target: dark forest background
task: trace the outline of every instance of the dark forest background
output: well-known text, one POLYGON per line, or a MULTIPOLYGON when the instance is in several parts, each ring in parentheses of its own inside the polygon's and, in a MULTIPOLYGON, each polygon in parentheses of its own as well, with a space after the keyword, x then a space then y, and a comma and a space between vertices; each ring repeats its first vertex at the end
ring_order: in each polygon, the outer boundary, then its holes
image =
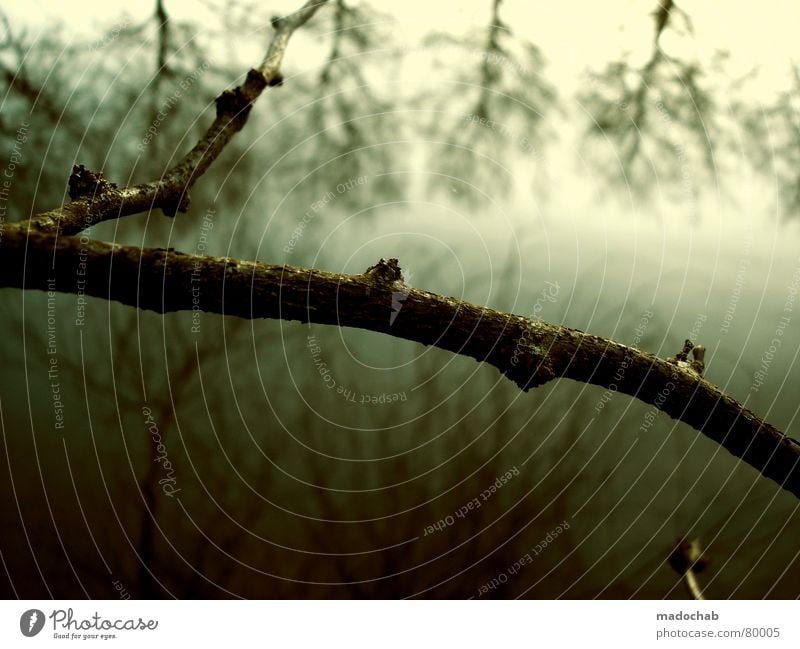
MULTIPOLYGON (((687 592, 667 560, 680 538, 700 539, 709 565, 699 578, 709 598, 798 597, 797 500, 694 430, 623 396, 563 380, 523 394, 491 368, 432 348, 361 331, 186 313, 161 316, 98 300, 4 289, 1 293, 0 410, 4 462, 0 463, 0 592, 5 597, 355 598, 380 597, 684 598, 687 592), (52 358, 56 358, 63 429, 53 401, 52 358)), ((576 93, 548 74, 546 53, 505 19, 506 3, 485 1, 484 21, 463 34, 433 23, 422 40, 404 41, 382 4, 339 0, 322 9, 288 46, 283 87, 270 90, 256 106, 247 126, 193 190, 191 210, 171 220, 156 211, 94 226, 93 239, 360 273, 379 258, 398 257, 410 285, 602 335, 667 357, 690 336, 708 347, 707 378, 796 438, 800 316, 792 317, 763 386, 754 383, 797 274, 799 185, 798 69, 787 52, 785 87, 767 98, 748 89, 758 74, 733 74, 722 51, 709 60, 669 55, 659 44, 669 33, 703 41, 691 24, 691 4, 653 3, 647 27, 653 50, 645 60, 587 61, 576 93)), ((167 2, 157 2, 146 21, 121 15, 86 42, 53 25, 38 35, 6 18, 2 24, 0 163, 9 176, 7 223, 64 203, 73 163, 100 170, 119 185, 153 179, 194 143, 213 117, 215 95, 240 82, 250 64, 225 51, 230 39, 268 42, 271 3, 228 2, 211 6, 220 20, 209 26, 175 19, 167 2)))

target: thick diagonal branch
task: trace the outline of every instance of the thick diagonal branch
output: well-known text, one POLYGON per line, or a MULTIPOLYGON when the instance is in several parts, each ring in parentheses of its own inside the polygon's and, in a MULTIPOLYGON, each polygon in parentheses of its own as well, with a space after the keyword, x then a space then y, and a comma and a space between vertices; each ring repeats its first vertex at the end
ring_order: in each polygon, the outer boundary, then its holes
POLYGON ((247 318, 270 318, 366 329, 448 350, 492 365, 525 391, 557 377, 595 384, 633 396, 700 431, 800 498, 800 446, 697 374, 655 356, 584 332, 493 310, 403 285, 397 260, 382 262, 360 275, 345 275, 310 269, 210 257, 197 257, 172 250, 127 247, 69 237, 11 231, 4 236, 0 258, 0 286, 77 293, 117 301, 135 307, 162 313, 193 309, 247 318))
POLYGON ((216 100, 216 117, 204 135, 186 155, 166 171, 160 179, 119 189, 115 188, 77 200, 56 209, 36 215, 30 219, 7 227, 61 233, 67 235, 75 234, 99 222, 159 208, 170 216, 188 209, 189 192, 198 178, 202 176, 234 136, 245 124, 252 106, 266 87, 282 84, 280 68, 291 35, 309 19, 328 0, 309 0, 300 10, 288 16, 272 20, 275 32, 264 60, 258 68, 250 70, 243 84, 234 89, 223 92, 216 100))

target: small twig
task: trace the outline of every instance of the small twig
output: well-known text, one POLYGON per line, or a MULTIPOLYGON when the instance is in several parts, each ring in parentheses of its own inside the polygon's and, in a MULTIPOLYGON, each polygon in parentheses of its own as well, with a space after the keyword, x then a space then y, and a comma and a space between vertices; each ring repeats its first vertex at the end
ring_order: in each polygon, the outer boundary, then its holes
POLYGON ((683 369, 691 371, 701 376, 705 369, 705 347, 701 346, 696 346, 688 339, 686 339, 682 350, 673 357, 669 357, 667 361, 683 369), (690 362, 688 357, 691 351, 693 358, 690 362))
POLYGON ((699 539, 689 540, 685 538, 679 540, 676 547, 670 555, 668 561, 673 569, 681 575, 691 597, 696 600, 705 600, 697 575, 704 570, 708 563, 703 554, 699 539))
POLYGON ((157 82, 161 79, 163 74, 169 75, 170 71, 167 65, 167 60, 169 52, 170 28, 170 20, 164 6, 163 0, 156 0, 156 7, 155 16, 158 27, 159 40, 158 41, 158 51, 156 73, 157 82))

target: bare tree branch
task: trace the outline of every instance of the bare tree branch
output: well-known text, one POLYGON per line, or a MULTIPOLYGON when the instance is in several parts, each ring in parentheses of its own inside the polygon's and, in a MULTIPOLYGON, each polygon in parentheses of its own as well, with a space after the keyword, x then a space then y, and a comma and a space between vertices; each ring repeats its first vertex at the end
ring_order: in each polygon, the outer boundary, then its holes
POLYGON ((273 19, 272 24, 276 31, 263 61, 258 69, 250 69, 242 86, 224 92, 216 99, 216 118, 199 142, 180 160, 166 171, 161 179, 123 188, 105 187, 59 208, 38 215, 9 227, 60 233, 66 235, 75 234, 99 222, 160 208, 169 216, 188 210, 189 192, 198 178, 202 176, 236 133, 243 128, 253 104, 266 87, 282 84, 280 68, 289 39, 327 0, 309 0, 300 10, 285 17, 273 19))
POLYGON ((489 113, 488 106, 490 98, 496 90, 495 86, 499 75, 497 69, 496 60, 502 60, 504 54, 499 42, 500 31, 508 29, 499 16, 499 8, 502 0, 493 0, 492 17, 488 32, 481 69, 481 79, 480 83, 481 93, 473 112, 478 118, 489 119, 489 113))
POLYGON ((433 346, 491 364, 525 391, 560 377, 602 386, 634 397, 699 430, 787 490, 800 497, 800 446, 693 371, 677 363, 577 330, 536 321, 408 287, 404 284, 397 260, 382 261, 359 276, 338 274, 312 269, 267 264, 215 257, 197 257, 169 249, 148 249, 14 230, 5 233, 0 261, 0 286, 77 293, 111 300, 160 313, 195 309, 250 319, 270 318, 365 329, 433 346))
POLYGON ((170 38, 170 20, 164 6, 163 0, 157 0, 156 5, 155 17, 158 28, 158 52, 156 66, 156 79, 157 83, 161 79, 163 75, 171 73, 166 63, 169 54, 170 38))
POLYGON ((344 4, 343 0, 336 0, 335 6, 334 25, 331 49, 326 62, 321 71, 319 77, 320 86, 325 86, 330 82, 332 69, 337 63, 341 55, 341 49, 342 39, 344 35, 344 15, 348 9, 344 4))

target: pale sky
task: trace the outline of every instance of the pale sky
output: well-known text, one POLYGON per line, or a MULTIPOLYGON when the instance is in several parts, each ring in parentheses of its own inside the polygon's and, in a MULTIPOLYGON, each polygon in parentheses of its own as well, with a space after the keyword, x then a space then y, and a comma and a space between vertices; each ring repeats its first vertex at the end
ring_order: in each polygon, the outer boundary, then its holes
MULTIPOLYGON (((656 0, 606 0, 599 2, 584 0, 563 0, 559 2, 532 2, 528 0, 504 0, 500 15, 518 34, 528 38, 540 46, 548 60, 548 75, 562 91, 589 65, 600 66, 627 51, 635 61, 649 57, 653 28, 651 14, 656 0)), ((759 91, 786 87, 790 61, 800 59, 797 29, 800 24, 800 3, 781 0, 767 0, 754 5, 750 0, 686 0, 677 4, 689 13, 696 36, 665 34, 661 43, 670 54, 697 55, 701 62, 707 62, 715 50, 725 49, 731 52, 730 70, 735 76, 757 66, 760 70, 759 91)), ((42 29, 51 29, 55 20, 77 37, 96 38, 126 12, 136 21, 143 21, 153 12, 154 2, 123 2, 119 0, 83 1, 78 4, 52 0, 28 0, 24 2, 6 2, 0 3, 17 28, 25 24, 33 34, 42 29)), ((398 2, 376 0, 368 4, 396 19, 398 33, 414 41, 432 28, 457 34, 487 25, 491 0, 441 0, 437 2, 414 0, 398 2)), ((219 14, 208 5, 224 5, 227 0, 164 0, 167 10, 174 18, 192 20, 211 27, 219 27, 219 14)), ((276 0, 263 5, 276 13, 284 13, 299 7, 303 0, 276 0)))

